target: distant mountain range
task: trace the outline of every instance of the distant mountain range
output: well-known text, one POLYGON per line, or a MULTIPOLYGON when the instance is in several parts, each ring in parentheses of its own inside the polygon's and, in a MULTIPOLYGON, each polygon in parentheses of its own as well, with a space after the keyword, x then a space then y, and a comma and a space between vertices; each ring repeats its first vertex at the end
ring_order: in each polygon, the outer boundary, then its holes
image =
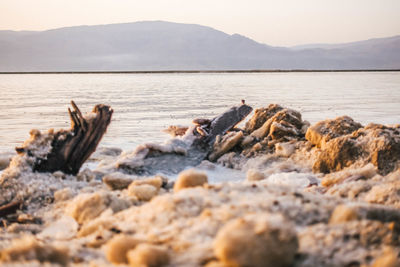
POLYGON ((390 37, 343 44, 326 44, 306 45, 291 47, 275 47, 260 43, 238 34, 230 35, 212 28, 199 25, 174 23, 159 21, 148 21, 131 23, 90 26, 81 26, 42 31, 0 31, 0 71, 4 72, 17 71, 107 71, 164 70, 207 70, 302 69, 328 70, 333 69, 400 69, 400 36, 390 37))

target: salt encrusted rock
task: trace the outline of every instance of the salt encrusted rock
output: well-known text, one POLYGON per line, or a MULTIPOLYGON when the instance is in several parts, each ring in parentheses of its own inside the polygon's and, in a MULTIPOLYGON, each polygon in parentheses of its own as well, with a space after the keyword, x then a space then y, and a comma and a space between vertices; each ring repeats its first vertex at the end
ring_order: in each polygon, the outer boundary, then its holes
POLYGON ((398 256, 399 252, 397 251, 392 247, 387 247, 385 248, 384 249, 382 255, 375 260, 371 267, 399 267, 400 265, 400 261, 398 258, 398 256))
POLYGON ((246 123, 245 128, 245 132, 250 133, 259 128, 270 118, 278 112, 284 108, 279 105, 275 104, 271 104, 266 108, 262 108, 256 109, 252 118, 246 123))
POLYGON ((210 161, 214 161, 218 159, 221 156, 226 153, 234 147, 240 142, 243 137, 243 132, 241 131, 237 131, 239 132, 231 132, 225 135, 221 138, 217 138, 220 136, 218 136, 214 143, 213 150, 209 156, 208 157, 210 161))
POLYGON ((176 192, 186 188, 201 186, 207 183, 208 182, 208 178, 206 174, 202 172, 199 172, 193 169, 189 169, 189 170, 182 171, 179 175, 174 185, 174 191, 176 192))
POLYGON ((371 124, 367 126, 359 129, 351 134, 338 137, 331 140, 325 144, 323 149, 314 164, 313 170, 317 172, 328 173, 332 171, 338 171, 359 161, 364 165, 371 163, 375 165, 381 174, 385 175, 398 168, 400 156, 400 128, 375 124, 371 124))
POLYGON ((362 125, 356 122, 351 118, 347 116, 342 116, 332 120, 321 121, 310 127, 308 129, 305 136, 308 141, 320 148, 324 148, 327 142, 337 137, 345 135, 350 134, 355 131, 362 127, 362 125))
POLYGON ((275 154, 279 156, 286 157, 290 157, 294 152, 296 148, 295 144, 294 143, 286 142, 284 143, 279 143, 275 144, 275 154))
POLYGON ((161 246, 152 245, 150 244, 143 243, 138 245, 137 245, 135 249, 128 251, 127 255, 128 261, 131 267, 159 267, 167 265, 170 261, 169 256, 167 249, 161 246))
POLYGON ((259 181, 265 179, 265 175, 259 171, 254 169, 249 169, 246 174, 246 177, 247 181, 259 181))
POLYGON ((142 201, 148 201, 152 199, 153 197, 157 195, 158 191, 158 190, 156 187, 149 184, 145 184, 137 185, 133 184, 128 187, 128 191, 129 195, 134 196, 139 200, 142 201))
POLYGON ((78 181, 85 181, 89 182, 95 179, 96 178, 96 174, 88 168, 83 169, 85 170, 79 172, 76 177, 78 181))
POLYGON ((186 135, 185 134, 188 129, 188 127, 184 126, 180 126, 172 125, 162 131, 169 134, 173 137, 180 136, 186 135))
POLYGON ((271 117, 260 127, 252 132, 251 136, 256 138, 260 140, 268 136, 271 140, 283 141, 296 140, 304 137, 303 128, 304 124, 301 118, 301 114, 299 112, 289 109, 282 109, 275 114, 271 117))
POLYGON ((115 173, 108 174, 104 176, 102 180, 110 189, 115 190, 122 190, 126 188, 132 183, 134 179, 130 176, 122 173, 120 172, 113 172, 115 173))
POLYGON ((67 265, 69 259, 68 250, 65 248, 57 247, 41 243, 32 236, 25 236, 20 239, 14 240, 10 247, 4 249, 0 251, 0 263, 4 264, 12 262, 25 262, 25 264, 30 261, 38 261, 42 263, 51 263, 63 265, 67 265))
POLYGON ((358 217, 357 211, 353 208, 347 205, 346 205, 343 204, 336 207, 331 216, 329 223, 333 224, 338 223, 343 223, 354 220, 357 220, 359 216, 358 217))
POLYGON ((298 248, 298 242, 294 226, 287 221, 285 221, 281 215, 261 214, 255 214, 236 219, 228 223, 218 232, 214 245, 214 251, 217 258, 225 264, 233 266, 273 267, 286 266, 292 266, 295 254, 298 248))
POLYGON ((128 262, 127 253, 128 251, 133 249, 139 244, 144 241, 125 235, 121 234, 115 236, 110 240, 107 242, 106 247, 106 257, 109 262, 116 264, 127 264, 128 262))
POLYGON ((67 207, 66 211, 68 215, 72 217, 80 224, 97 217, 104 211, 109 208, 114 212, 116 212, 128 208, 131 204, 128 200, 121 199, 110 193, 102 191, 104 192, 88 193, 83 193, 74 198, 70 204, 67 207))
POLYGON ((158 190, 159 190, 165 181, 166 184, 168 180, 165 178, 161 176, 155 176, 153 177, 152 177, 136 180, 132 182, 131 186, 148 185, 150 185, 154 187, 158 190))
POLYGON ((325 145, 325 149, 320 153, 316 161, 314 162, 313 169, 316 172, 328 173, 334 171, 339 171, 353 164, 360 157, 362 152, 356 141, 346 136, 342 137, 339 137, 332 140, 325 145))

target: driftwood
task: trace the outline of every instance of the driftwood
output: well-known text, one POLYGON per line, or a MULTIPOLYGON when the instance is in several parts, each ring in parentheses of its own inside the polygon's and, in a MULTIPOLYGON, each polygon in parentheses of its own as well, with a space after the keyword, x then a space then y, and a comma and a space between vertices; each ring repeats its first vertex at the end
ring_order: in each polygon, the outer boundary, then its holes
MULTIPOLYGON (((76 175, 83 164, 95 150, 110 123, 113 111, 109 106, 101 104, 95 106, 91 114, 84 117, 75 103, 71 100, 71 104, 74 110, 68 109, 71 120, 71 130, 61 130, 54 133, 54 137, 51 145, 51 149, 49 153, 43 157, 36 157, 33 169, 34 171, 43 172, 48 172, 61 171, 67 174, 76 175)), ((32 156, 32 152, 29 151, 29 147, 21 147, 16 149, 18 153, 27 153, 32 156)))

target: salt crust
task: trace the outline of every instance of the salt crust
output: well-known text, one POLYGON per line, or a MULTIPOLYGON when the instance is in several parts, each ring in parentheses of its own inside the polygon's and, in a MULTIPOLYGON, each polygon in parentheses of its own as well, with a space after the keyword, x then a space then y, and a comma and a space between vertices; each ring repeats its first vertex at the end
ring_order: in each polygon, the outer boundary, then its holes
MULTIPOLYGON (((218 160, 245 171, 253 169, 261 173, 266 179, 214 184, 208 184, 204 178, 198 179, 196 174, 187 175, 190 186, 178 186, 179 190, 170 190, 160 187, 166 181, 157 177, 140 180, 133 179, 128 188, 116 188, 112 191, 99 181, 95 180, 92 172, 87 170, 76 177, 59 173, 32 173, 33 156, 15 156, 0 178, 0 204, 22 199, 26 207, 22 212, 39 217, 44 223, 13 224, 1 229, 0 242, 1 264, 6 265, 11 264, 36 266, 68 263, 72 266, 109 266, 110 262, 130 263, 136 260, 129 260, 131 254, 148 262, 148 252, 157 250, 170 260, 161 262, 170 266, 226 266, 228 262, 238 266, 244 266, 240 253, 231 258, 221 247, 232 245, 233 250, 244 242, 259 252, 277 232, 293 241, 286 243, 280 238, 274 241, 276 253, 297 254, 288 258, 288 263, 297 266, 345 266, 353 264, 364 266, 398 266, 400 206, 400 173, 393 159, 389 159, 393 172, 383 175, 377 168, 387 170, 378 157, 368 165, 364 160, 353 161, 342 169, 327 175, 310 173, 313 164, 322 152, 301 137, 307 127, 303 121, 294 134, 300 139, 288 142, 270 142, 273 150, 264 150, 269 143, 262 140, 257 143, 259 156, 248 159, 232 152, 223 156, 218 160), (146 189, 138 192, 152 191, 151 198, 140 198, 129 189, 137 187, 146 189), (230 232, 239 234, 239 239, 229 243, 230 232), (315 178, 318 183, 310 183, 315 178), (297 241, 298 250, 294 245, 297 241), (322 187, 319 182, 322 177, 322 187)), ((359 130, 361 145, 372 143, 372 150, 389 145, 385 140, 388 134, 397 133, 399 128, 393 129, 374 125, 359 130)), ((45 133, 31 131, 32 152, 37 156, 45 156, 48 151, 53 131, 45 133)), ((274 129, 274 134, 288 133, 295 128, 287 128, 284 121, 274 129)), ((265 265, 276 263, 269 255, 270 251, 265 251, 259 254, 265 265)), ((137 151, 133 158, 140 160, 140 153, 162 148, 147 146, 145 150, 137 151)), ((253 145, 254 139, 247 136, 236 145, 253 145)), ((295 112, 290 112, 285 119, 302 122, 295 112)), ((278 106, 273 106, 260 113, 267 121, 272 114, 266 114, 278 106)), ((397 136, 393 135, 390 139, 398 143, 397 136)), ((248 127, 260 128, 256 122, 248 127)), ((253 265, 259 264, 256 256, 253 265)), ((166 151, 180 153, 175 149, 166 151)), ((130 160, 128 164, 139 164, 130 160)))

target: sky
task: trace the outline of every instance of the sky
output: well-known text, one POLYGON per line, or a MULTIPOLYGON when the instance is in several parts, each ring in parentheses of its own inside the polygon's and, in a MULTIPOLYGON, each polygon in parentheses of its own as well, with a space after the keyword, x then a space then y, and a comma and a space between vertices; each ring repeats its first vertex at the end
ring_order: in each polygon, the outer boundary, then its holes
POLYGON ((183 23, 193 23, 211 27, 229 34, 237 33, 248 37, 262 43, 277 46, 289 46, 313 43, 339 43, 400 35, 400 0, 27 0, 26 0, 0 0, 0 30, 44 30, 70 26, 121 23, 151 20, 160 20, 183 23))

